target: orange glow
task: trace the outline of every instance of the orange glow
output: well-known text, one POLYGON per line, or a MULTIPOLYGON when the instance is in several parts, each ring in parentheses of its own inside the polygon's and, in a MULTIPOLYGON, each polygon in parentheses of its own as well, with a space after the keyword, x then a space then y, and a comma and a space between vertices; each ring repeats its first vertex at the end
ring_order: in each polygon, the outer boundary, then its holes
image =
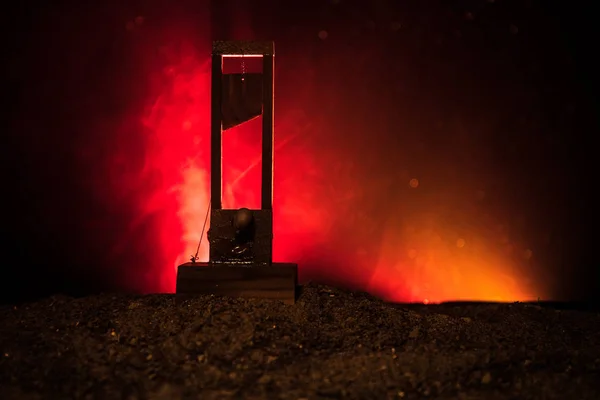
MULTIPOLYGON (((392 301, 418 301, 426 304, 449 300, 525 300, 546 296, 539 286, 532 292, 519 273, 518 267, 503 250, 509 239, 504 243, 475 229, 459 231, 439 215, 417 214, 404 210, 401 203, 388 219, 389 205, 366 213, 357 199, 369 198, 374 191, 352 179, 353 161, 325 146, 309 146, 306 139, 328 129, 327 121, 312 121, 303 112, 275 103, 274 260, 300 263, 300 279, 315 279, 352 286, 392 301), (394 222, 399 213, 403 220, 394 222)), ((200 58, 190 45, 165 50, 169 64, 152 70, 150 97, 142 121, 146 133, 144 139, 145 160, 139 171, 127 173, 127 159, 134 149, 116 148, 110 177, 116 194, 134 192, 151 181, 151 188, 136 198, 137 215, 127 236, 137 235, 144 220, 152 216, 156 222, 156 229, 152 234, 156 244, 140 287, 144 291, 174 292, 176 266, 189 260, 196 251, 209 201, 210 57, 200 58)), ((223 204, 225 208, 260 207, 260 134, 261 118, 257 118, 225 132, 223 140, 223 204)), ((431 184, 418 190, 419 179, 402 176, 397 184, 412 194, 421 195, 431 184)), ((203 240, 199 255, 201 261, 208 259, 208 242, 203 240)), ((387 195, 381 190, 382 202, 387 195)))
POLYGON ((479 236, 468 247, 465 239, 452 240, 454 228, 445 225, 441 220, 430 216, 414 215, 411 222, 413 228, 399 233, 391 224, 387 227, 375 273, 371 278, 370 289, 379 292, 382 297, 391 300, 401 298, 405 301, 431 303, 455 300, 460 301, 477 301, 481 300, 494 301, 528 301, 537 299, 535 292, 530 292, 517 269, 517 265, 504 252, 497 250, 502 246, 494 246, 494 237, 479 236), (403 253, 399 250, 408 244, 413 247, 403 253))

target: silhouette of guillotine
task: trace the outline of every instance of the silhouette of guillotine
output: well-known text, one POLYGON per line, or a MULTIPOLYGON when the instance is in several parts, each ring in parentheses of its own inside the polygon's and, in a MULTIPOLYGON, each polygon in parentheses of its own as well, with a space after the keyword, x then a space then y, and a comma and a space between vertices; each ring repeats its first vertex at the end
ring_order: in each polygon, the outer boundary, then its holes
POLYGON ((211 76, 211 173, 210 227, 207 234, 209 245, 209 262, 197 262, 197 255, 192 257, 191 262, 179 266, 177 272, 177 294, 184 298, 194 295, 205 294, 223 295, 235 297, 251 297, 275 299, 290 303, 295 302, 297 282, 297 265, 288 263, 273 263, 273 170, 274 148, 273 144, 274 130, 274 65, 275 55, 273 42, 240 41, 213 41, 211 76), (261 209, 222 209, 222 149, 223 131, 262 115, 262 154, 261 209), (234 73, 224 73, 223 65, 226 58, 240 59, 242 71, 234 73), (262 71, 247 73, 244 69, 244 59, 262 58, 262 71))

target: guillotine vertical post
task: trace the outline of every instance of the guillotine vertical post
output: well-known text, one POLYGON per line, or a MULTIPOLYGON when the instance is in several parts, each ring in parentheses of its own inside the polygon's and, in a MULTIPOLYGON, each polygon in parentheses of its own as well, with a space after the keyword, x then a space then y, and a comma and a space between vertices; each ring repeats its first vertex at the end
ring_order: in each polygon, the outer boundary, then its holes
POLYGON ((218 210, 222 208, 222 113, 221 109, 222 101, 222 54, 212 54, 212 60, 211 83, 211 132, 210 140, 211 152, 211 179, 211 209, 218 210))
POLYGON ((263 57, 263 102, 262 125, 262 156, 261 209, 266 210, 272 210, 273 200, 274 141, 274 54, 265 54, 263 57))

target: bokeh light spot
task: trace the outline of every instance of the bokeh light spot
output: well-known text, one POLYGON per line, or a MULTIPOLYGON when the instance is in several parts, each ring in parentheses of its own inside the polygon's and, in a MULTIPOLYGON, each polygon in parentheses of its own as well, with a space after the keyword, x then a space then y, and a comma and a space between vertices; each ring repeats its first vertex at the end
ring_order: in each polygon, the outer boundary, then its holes
POLYGON ((412 188, 417 188, 419 185, 419 180, 415 178, 412 178, 409 182, 409 186, 412 188))
POLYGON ((465 239, 461 238, 460 238, 456 240, 456 245, 458 248, 462 248, 465 247, 466 243, 465 239))

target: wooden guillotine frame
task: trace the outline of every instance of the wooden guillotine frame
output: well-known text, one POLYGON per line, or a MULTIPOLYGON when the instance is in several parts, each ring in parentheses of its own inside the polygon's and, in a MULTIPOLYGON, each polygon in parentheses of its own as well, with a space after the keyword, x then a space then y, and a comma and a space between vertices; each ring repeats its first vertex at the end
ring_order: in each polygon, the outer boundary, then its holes
POLYGON ((274 99, 274 65, 275 55, 273 42, 239 41, 213 41, 211 76, 211 173, 210 227, 207 234, 209 245, 209 262, 197 262, 193 256, 190 262, 179 266, 177 272, 177 295, 184 298, 204 294, 275 299, 290 303, 295 303, 297 283, 297 264, 272 262, 273 236, 274 99), (222 209, 222 143, 224 130, 254 118, 262 114, 262 156, 261 209, 222 209), (223 60, 227 57, 262 57, 262 70, 260 74, 237 75, 223 73, 223 60), (245 225, 243 239, 236 224, 240 215, 251 222, 245 225))

